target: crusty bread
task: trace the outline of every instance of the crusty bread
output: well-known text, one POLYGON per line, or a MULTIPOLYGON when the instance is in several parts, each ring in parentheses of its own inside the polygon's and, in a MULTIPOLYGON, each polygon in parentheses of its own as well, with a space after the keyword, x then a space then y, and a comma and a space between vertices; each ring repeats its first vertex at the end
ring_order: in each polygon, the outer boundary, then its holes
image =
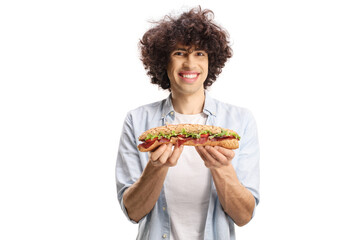
POLYGON ((223 139, 225 140, 215 141, 209 141, 209 140, 204 143, 200 144, 199 143, 195 143, 192 141, 188 141, 183 144, 183 145, 192 146, 208 146, 206 145, 213 146, 218 146, 223 147, 229 149, 237 149, 239 146, 239 141, 236 139, 223 139))

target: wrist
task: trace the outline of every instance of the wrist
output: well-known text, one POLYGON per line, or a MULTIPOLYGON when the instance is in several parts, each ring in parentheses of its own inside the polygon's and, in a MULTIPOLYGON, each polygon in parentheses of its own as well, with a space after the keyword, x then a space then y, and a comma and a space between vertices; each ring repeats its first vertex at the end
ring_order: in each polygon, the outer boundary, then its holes
POLYGON ((216 168, 211 168, 210 171, 213 177, 213 178, 220 179, 229 179, 233 178, 234 174, 236 177, 236 173, 232 165, 232 164, 228 165, 227 165, 216 168))

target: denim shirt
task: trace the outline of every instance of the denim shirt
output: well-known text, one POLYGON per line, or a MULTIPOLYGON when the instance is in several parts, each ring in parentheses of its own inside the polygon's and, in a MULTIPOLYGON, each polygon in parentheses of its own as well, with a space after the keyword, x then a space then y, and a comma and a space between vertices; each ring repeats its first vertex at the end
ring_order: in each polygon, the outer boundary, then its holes
MULTIPOLYGON (((171 124, 174 119, 174 111, 171 99, 171 94, 167 99, 143 106, 129 112, 125 119, 121 136, 120 141, 116 166, 116 179, 118 198, 121 208, 126 216, 132 223, 136 223, 129 218, 123 202, 123 195, 126 189, 136 182, 140 177, 148 161, 148 153, 138 152, 137 145, 141 143, 138 138, 143 132, 151 128, 171 124)), ((231 129, 237 132, 241 136, 239 148, 235 150, 235 156, 232 163, 239 180, 253 195, 257 206, 259 199, 259 147, 256 124, 253 116, 249 110, 221 102, 212 98, 205 92, 205 101, 203 112, 208 116, 206 124, 231 129)), ((213 180, 211 178, 211 187, 209 203, 204 233, 204 240, 235 240, 234 222, 224 211, 220 203, 213 180)), ((170 217, 167 211, 167 206, 164 189, 164 186, 155 205, 151 211, 139 221, 139 226, 137 239, 141 240, 170 239, 170 217)))

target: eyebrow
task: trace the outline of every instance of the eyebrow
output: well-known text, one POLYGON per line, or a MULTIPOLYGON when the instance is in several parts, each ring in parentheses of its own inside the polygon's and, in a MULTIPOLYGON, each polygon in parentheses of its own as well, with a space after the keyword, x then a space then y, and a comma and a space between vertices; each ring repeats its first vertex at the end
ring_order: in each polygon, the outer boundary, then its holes
MULTIPOLYGON (((178 48, 173 51, 183 51, 188 52, 189 49, 182 48, 178 48)), ((203 49, 199 48, 195 48, 194 52, 195 51, 206 51, 203 49)))

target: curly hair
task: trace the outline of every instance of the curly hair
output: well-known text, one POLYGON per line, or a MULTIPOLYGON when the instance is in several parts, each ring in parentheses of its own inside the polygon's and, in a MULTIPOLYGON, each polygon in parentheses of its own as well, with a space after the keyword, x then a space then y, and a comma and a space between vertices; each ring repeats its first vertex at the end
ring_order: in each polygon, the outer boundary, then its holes
POLYGON ((209 9, 202 10, 200 6, 198 8, 194 8, 187 12, 182 13, 178 18, 174 18, 168 15, 161 20, 156 22, 156 26, 148 30, 143 36, 139 44, 141 51, 141 59, 149 77, 151 78, 151 83, 159 85, 162 89, 171 91, 170 86, 170 81, 167 74, 167 68, 170 58, 170 54, 174 49, 176 44, 180 43, 186 46, 195 46, 200 49, 205 50, 208 54, 208 75, 204 83, 205 89, 213 84, 218 76, 221 72, 228 58, 232 57, 232 50, 229 44, 228 35, 226 31, 214 23, 213 19, 215 14, 209 9))

